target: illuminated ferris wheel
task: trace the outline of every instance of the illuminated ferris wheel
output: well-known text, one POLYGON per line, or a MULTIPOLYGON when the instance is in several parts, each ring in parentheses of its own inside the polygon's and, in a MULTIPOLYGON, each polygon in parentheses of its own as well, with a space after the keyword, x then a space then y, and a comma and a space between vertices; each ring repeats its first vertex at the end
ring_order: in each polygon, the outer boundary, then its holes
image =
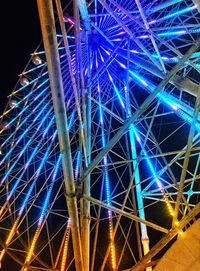
POLYGON ((32 55, 9 99, 7 106, 1 117, 0 128, 0 261, 2 270, 39 271, 58 271, 75 270, 80 271, 115 270, 152 270, 159 253, 163 254, 163 248, 175 237, 184 233, 199 212, 200 146, 200 99, 199 82, 200 60, 200 6, 198 0, 171 0, 159 1, 137 0, 133 1, 125 0, 60 1, 38 0, 38 5, 44 44, 39 46, 32 55))

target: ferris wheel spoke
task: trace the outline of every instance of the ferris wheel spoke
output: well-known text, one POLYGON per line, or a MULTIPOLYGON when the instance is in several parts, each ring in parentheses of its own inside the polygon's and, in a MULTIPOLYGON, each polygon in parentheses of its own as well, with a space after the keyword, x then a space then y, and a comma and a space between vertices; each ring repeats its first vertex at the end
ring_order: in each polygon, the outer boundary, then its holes
MULTIPOLYGON (((44 222, 43 222, 46 210, 53 187, 58 169, 58 168, 60 165, 61 160, 61 156, 59 156, 59 158, 55 167, 55 169, 53 173, 52 180, 51 184, 45 198, 43 207, 42 208, 38 223, 38 225, 33 238, 32 241, 27 257, 26 257, 24 265, 28 265, 31 259, 33 252, 34 251, 37 240, 38 239, 41 232, 42 228, 44 224, 44 222)), ((26 267, 23 269, 26 270, 26 267)))
POLYGON ((66 168, 62 169, 59 142, 60 131, 56 126, 50 82, 55 72, 48 72, 47 66, 52 55, 47 53, 42 44, 33 52, 13 91, 8 97, 8 103, 4 112, 0 118, 0 174, 1 178, 0 199, 0 212, 1 244, 0 257, 2 267, 13 264, 13 271, 20 270, 79 270, 129 270, 142 268, 150 271, 155 262, 149 262, 157 251, 161 250, 171 239, 169 232, 175 236, 192 224, 198 211, 200 157, 199 152, 200 119, 195 108, 199 83, 198 76, 200 64, 199 39, 199 7, 196 0, 180 0, 146 1, 142 0, 132 1, 94 0, 89 2, 85 0, 66 3, 58 0, 55 15, 59 14, 53 36, 55 41, 54 47, 60 70, 59 81, 63 86, 62 107, 64 126, 66 130, 62 137, 67 138, 70 155, 66 168), (70 222, 72 210, 69 205, 69 193, 64 190, 69 183, 63 175, 70 168, 75 201, 73 209, 76 213, 76 227, 73 218, 70 222), (171 230, 171 224, 174 219, 183 219, 171 230), (77 228, 80 234, 78 238, 74 238, 77 228), (84 264, 77 268, 80 259, 84 264), (158 244, 152 248, 152 243, 158 244))
MULTIPOLYGON (((179 152, 176 156, 171 159, 171 161, 169 161, 167 165, 158 171, 157 174, 158 177, 162 176, 163 173, 172 165, 173 165, 181 156, 182 158, 183 152, 179 152)), ((152 184, 152 182, 150 182, 144 189, 143 191, 145 191, 143 192, 147 191, 152 184)), ((194 140, 194 143, 196 139, 199 138, 199 134, 195 135, 193 142, 194 140)), ((187 145, 182 149, 186 151, 187 145)))
POLYGON ((131 119, 128 119, 120 129, 110 141, 104 149, 97 155, 95 160, 94 160, 83 174, 82 178, 80 179, 84 179, 102 159, 105 154, 110 150, 123 135, 127 130, 131 123, 141 114, 142 114, 149 105, 153 100, 155 97, 161 90, 169 81, 173 76, 176 73, 174 72, 179 70, 179 69, 183 64, 186 58, 187 60, 193 52, 197 50, 196 49, 200 45, 196 44, 195 43, 189 50, 181 60, 175 66, 163 80, 156 88, 153 92, 145 101, 137 112, 132 115, 131 119))
POLYGON ((195 135, 195 128, 194 123, 197 121, 199 109, 199 102, 200 96, 198 93, 195 105, 193 119, 192 118, 192 123, 188 137, 187 147, 184 159, 183 165, 183 169, 181 173, 180 182, 179 186, 178 193, 175 206, 175 212, 173 222, 174 223, 177 221, 178 217, 178 213, 180 202, 182 195, 185 180, 188 166, 189 165, 189 161, 190 153, 191 153, 190 148, 192 147, 194 135, 195 135))

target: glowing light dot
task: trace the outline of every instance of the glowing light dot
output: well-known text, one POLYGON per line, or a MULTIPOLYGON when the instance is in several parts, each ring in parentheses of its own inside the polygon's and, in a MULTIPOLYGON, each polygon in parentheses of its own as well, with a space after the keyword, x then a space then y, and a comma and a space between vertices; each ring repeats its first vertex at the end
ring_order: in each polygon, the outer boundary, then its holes
POLYGON ((36 55, 34 55, 32 59, 33 62, 36 66, 41 64, 42 62, 42 61, 40 57, 36 55))
POLYGON ((183 231, 181 231, 183 230, 179 231, 178 235, 181 236, 183 235, 183 231))
POLYGON ((9 104, 11 108, 17 107, 18 104, 16 100, 11 100, 9 104))
POLYGON ((23 78, 20 79, 20 83, 22 86, 26 86, 30 84, 29 83, 28 79, 23 77, 23 78))

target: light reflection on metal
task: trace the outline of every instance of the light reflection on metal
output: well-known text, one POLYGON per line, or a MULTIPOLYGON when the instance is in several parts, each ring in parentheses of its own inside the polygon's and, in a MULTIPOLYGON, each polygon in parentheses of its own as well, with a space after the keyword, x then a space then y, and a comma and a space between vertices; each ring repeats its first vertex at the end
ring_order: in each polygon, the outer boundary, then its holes
MULTIPOLYGON (((189 105, 184 97, 184 91, 195 85, 195 91, 190 93, 193 95, 198 87, 197 79, 193 73, 193 69, 197 71, 200 67, 200 53, 198 48, 174 71, 173 67, 181 61, 184 48, 192 46, 200 31, 198 20, 193 24, 188 22, 188 18, 193 18, 197 13, 196 1, 167 0, 160 3, 147 3, 143 9, 143 0, 132 1, 95 1, 90 3, 80 0, 78 4, 81 17, 79 28, 76 24, 78 18, 64 16, 67 34, 57 33, 58 47, 65 97, 66 115, 71 117, 64 136, 69 135, 72 149, 73 166, 72 171, 77 182, 84 186, 85 178, 91 173, 91 192, 99 196, 96 186, 104 191, 105 203, 94 199, 91 209, 92 217, 86 217, 91 224, 91 232, 102 224, 108 226, 109 256, 112 270, 118 270, 128 247, 133 258, 136 250, 126 233, 132 231, 118 225, 118 215, 113 219, 113 213, 123 215, 131 221, 135 211, 126 187, 127 183, 132 177, 130 172, 123 175, 120 170, 126 171, 125 165, 130 165, 134 172, 135 182, 132 189, 141 192, 141 197, 137 195, 137 205, 140 218, 145 218, 152 204, 164 202, 167 210, 167 215, 174 216, 174 197, 177 193, 177 185, 173 170, 173 166, 181 167, 183 151, 171 161, 165 158, 167 152, 168 158, 178 153, 176 148, 162 153, 162 142, 157 135, 153 137, 154 128, 148 123, 159 123, 161 132, 165 127, 161 119, 173 118, 176 129, 170 134, 166 128, 165 141, 181 134, 180 129, 184 134, 184 126, 188 127, 192 125, 193 108, 189 105), (80 139, 80 129, 90 126, 88 117, 83 115, 91 101, 91 149, 87 155, 93 157, 87 164, 84 157, 81 143, 77 144, 80 139), (68 67, 70 63, 76 80, 81 118, 85 119, 84 124, 78 125, 77 110, 68 67), (143 102, 142 93, 145 97, 150 96, 151 101, 158 101, 151 104, 153 109, 139 119, 140 113, 131 120, 136 111, 142 112, 138 106, 143 102), (125 77, 130 91, 130 110, 127 116, 126 86, 124 87, 125 77), (63 41, 66 37, 69 41, 70 62, 66 63, 66 56, 63 41), (152 95, 161 79, 165 79, 161 89, 170 86, 165 91, 152 95), (117 196, 127 198, 127 206, 121 206, 117 196), (124 245, 122 249, 117 237, 121 229, 124 245), (95 209, 93 203, 109 210, 105 213, 100 209, 95 209), (170 74, 171 70, 178 73, 174 81, 169 81, 174 74, 170 74), (85 31, 91 31, 86 47, 85 31), (76 30, 80 31, 80 42, 79 47, 77 36, 76 30), (83 85, 80 84, 80 72, 83 77, 83 85), (87 105, 81 103, 84 98, 88 101, 87 105), (87 45, 90 49, 91 55, 87 54, 87 45), (86 85, 92 92, 88 95, 86 85), (154 104, 157 104, 159 109, 157 113, 154 104), (143 179, 143 170, 148 177, 143 179), (177 24, 173 17, 183 24, 177 24), (179 96, 172 96, 177 92, 179 96), (147 205, 146 200, 152 202, 147 205), (79 60, 75 59, 82 54, 79 60), (162 69, 163 63, 166 70, 162 69), (163 107, 165 112, 160 112, 163 107), (141 23, 142 19, 146 26, 141 23)), ((51 231, 47 217, 50 213, 54 215, 58 211, 57 219, 65 228, 58 239, 59 250, 56 261, 51 253, 53 264, 49 268, 63 271, 68 268, 68 252, 71 226, 66 209, 62 223, 63 214, 56 209, 50 210, 52 201, 53 183, 56 177, 58 150, 57 132, 54 123, 55 119, 49 92, 50 90, 45 52, 41 46, 31 56, 30 63, 21 74, 16 88, 9 97, 8 106, 0 118, 0 133, 3 141, 0 147, 0 153, 2 205, 0 211, 0 224, 9 220, 6 238, 0 254, 0 263, 7 251, 11 253, 22 233, 20 225, 24 226, 30 235, 24 243, 29 244, 29 250, 25 252, 25 245, 21 251, 25 257, 22 271, 31 269, 32 262, 42 266, 37 248, 45 226, 51 231), (35 225, 28 214, 33 205, 39 210, 35 225), (41 201, 36 183, 40 185, 44 174, 43 200, 41 201), (29 218, 35 229, 33 233, 29 222, 29 218), (27 228, 24 221, 27 214, 27 228)), ((191 199, 197 195, 194 184, 198 178, 199 158, 194 169, 187 173, 193 176, 189 178, 182 194, 183 200, 184 216, 191 207, 191 199)), ((149 231, 141 227, 144 254, 149 251, 149 231)), ((194 144, 198 145, 198 133, 200 129, 199 117, 194 125, 196 132, 194 144)), ((52 235, 46 242, 53 247, 52 235)), ((133 218, 143 226, 145 220, 133 218)), ((194 151, 191 155, 191 160, 198 156, 194 151)), ((101 250, 105 262, 107 263, 106 254, 101 250)), ((76 197, 76 194, 67 194, 67 197, 76 197)), ((186 148, 183 144, 181 150, 186 148)), ((143 113, 146 107, 142 107, 143 113)), ((97 247, 99 241, 97 236, 97 247)))

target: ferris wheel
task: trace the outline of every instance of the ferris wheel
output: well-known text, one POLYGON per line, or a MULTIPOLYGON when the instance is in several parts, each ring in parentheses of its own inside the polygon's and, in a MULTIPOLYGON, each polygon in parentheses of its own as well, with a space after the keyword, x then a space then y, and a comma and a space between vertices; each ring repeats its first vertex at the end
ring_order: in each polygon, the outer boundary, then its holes
POLYGON ((22 271, 111 270, 152 270, 154 264, 166 250, 165 246, 175 237, 181 237, 199 213, 200 146, 200 98, 199 83, 200 61, 200 6, 198 1, 167 0, 163 1, 125 0, 60 1, 38 0, 38 5, 44 44, 40 44, 32 54, 30 60, 20 76, 0 120, 0 261, 2 270, 22 271))

